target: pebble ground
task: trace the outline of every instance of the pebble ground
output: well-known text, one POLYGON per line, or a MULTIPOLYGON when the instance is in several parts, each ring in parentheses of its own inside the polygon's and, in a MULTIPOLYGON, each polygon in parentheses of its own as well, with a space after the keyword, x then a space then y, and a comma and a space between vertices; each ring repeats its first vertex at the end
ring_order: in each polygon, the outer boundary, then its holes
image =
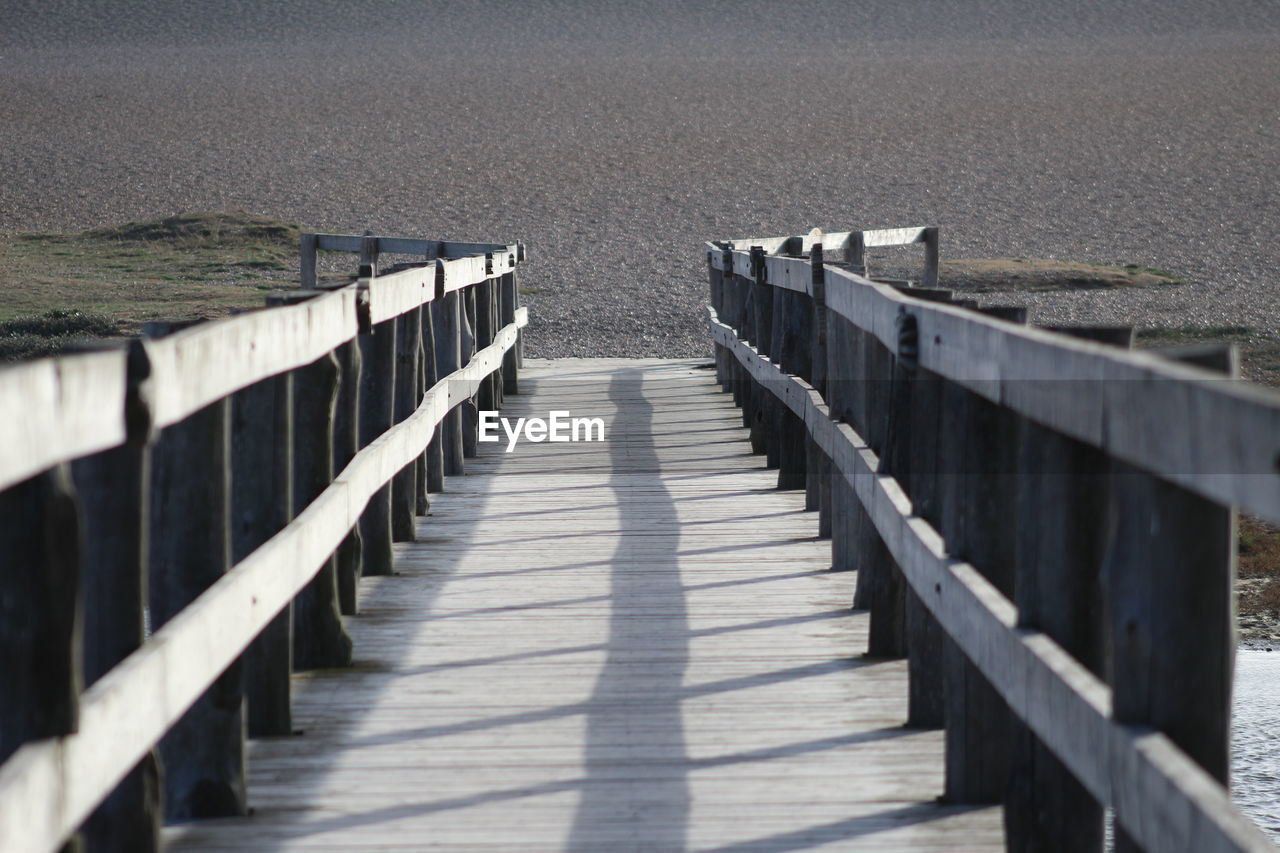
POLYGON ((704 240, 905 225, 938 225, 944 257, 1033 256, 1158 266, 1191 279, 1185 288, 1030 296, 1034 320, 1276 328, 1280 152, 1280 5, 1271 0, 1135 2, 1012 0, 697 2, 278 0, 210 4, 128 0, 8 0, 0 15, 0 230, 68 230, 195 210, 244 209, 331 231, 527 242, 532 260, 521 278, 533 319, 528 352, 540 356, 699 356, 710 350, 700 315, 706 287, 700 245, 704 240))

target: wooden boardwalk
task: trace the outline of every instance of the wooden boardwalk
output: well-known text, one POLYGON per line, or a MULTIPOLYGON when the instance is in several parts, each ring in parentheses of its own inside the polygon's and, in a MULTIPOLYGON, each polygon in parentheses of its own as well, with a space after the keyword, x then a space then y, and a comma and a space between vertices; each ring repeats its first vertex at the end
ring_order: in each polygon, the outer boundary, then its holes
POLYGON ((503 415, 545 417, 553 409, 606 419, 606 442, 596 443, 487 444, 418 524, 419 542, 398 546, 396 576, 363 579, 360 616, 349 620, 358 662, 353 669, 295 676, 295 717, 301 736, 251 742, 250 816, 178 826, 167 832, 171 850, 849 850, 991 850, 1003 848, 999 809, 938 807, 943 764, 941 731, 906 731, 906 662, 864 660, 867 615, 849 610, 854 577, 829 571, 829 543, 816 539, 817 514, 803 512, 803 493, 774 491, 775 474, 750 452, 739 414, 702 362, 646 360, 530 360, 503 415))

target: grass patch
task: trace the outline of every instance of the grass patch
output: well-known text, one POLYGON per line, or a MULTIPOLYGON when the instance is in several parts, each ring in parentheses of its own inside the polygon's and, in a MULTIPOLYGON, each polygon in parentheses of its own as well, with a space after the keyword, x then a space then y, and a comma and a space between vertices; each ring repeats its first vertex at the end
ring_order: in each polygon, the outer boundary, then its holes
POLYGON ((105 315, 78 311, 54 310, 37 316, 22 317, 0 322, 0 362, 57 354, 69 347, 89 341, 119 335, 119 325, 105 315))
POLYGON ((1239 353, 1242 378, 1273 387, 1280 387, 1280 336, 1245 326, 1226 325, 1208 327, 1179 326, 1175 327, 1150 327, 1137 330, 1135 336, 1136 345, 1140 347, 1152 347, 1215 343, 1232 343, 1236 345, 1239 353))
MULTIPOLYGON (((114 325, 117 334, 133 333, 147 320, 183 321, 222 316, 237 308, 261 306, 263 291, 296 286, 299 226, 243 212, 188 213, 145 222, 134 222, 75 233, 0 233, 0 322, 32 323, 57 312, 101 318, 114 325)), ((33 354, 45 351, 36 339, 55 340, 65 335, 9 330, 6 337, 28 336, 26 347, 9 347, 33 354)))
MULTIPOLYGON (((1175 286, 1187 283, 1184 278, 1166 271, 1137 264, 1100 264, 1021 257, 944 260, 939 264, 939 286, 972 293, 1011 292, 1034 292, 1072 290, 1101 290, 1118 288, 1175 286)), ((882 266, 873 259, 868 262, 875 277, 920 279, 920 267, 900 264, 882 266)))

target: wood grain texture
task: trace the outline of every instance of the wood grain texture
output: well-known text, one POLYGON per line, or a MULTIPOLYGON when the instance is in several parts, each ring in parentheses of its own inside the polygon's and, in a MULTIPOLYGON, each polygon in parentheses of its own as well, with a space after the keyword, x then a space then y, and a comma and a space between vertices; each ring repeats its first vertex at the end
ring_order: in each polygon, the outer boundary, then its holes
POLYGON ((169 850, 564 849, 762 849, 921 850, 1001 849, 998 811, 949 808, 931 802, 941 791, 941 735, 901 729, 906 710, 905 663, 862 661, 867 618, 847 609, 852 576, 832 573, 814 513, 803 512, 803 493, 775 491, 773 474, 751 453, 729 395, 718 392, 713 373, 689 362, 573 360, 530 362, 504 415, 546 417, 550 408, 606 419, 606 442, 582 443, 481 443, 479 455, 419 523, 419 542, 397 545, 397 576, 363 579, 360 617, 351 621, 358 652, 355 671, 298 678, 296 713, 306 736, 252 744, 254 817, 170 829, 169 850))
MULTIPOLYGON (((524 310, 516 311, 516 321, 500 330, 493 345, 477 354, 467 366, 437 382, 414 414, 360 451, 326 490, 287 527, 222 576, 198 598, 176 613, 137 650, 83 693, 78 732, 25 744, 0 767, 0 848, 6 851, 48 851, 56 848, 238 656, 250 642, 315 575, 350 532, 372 495, 423 450, 450 405, 450 388, 474 386, 497 367, 528 317, 524 310)), ((170 612, 152 614, 163 619, 170 612)))
POLYGON ((917 596, 963 652, 1027 726, 1097 800, 1113 804, 1122 826, 1148 849, 1194 851, 1275 850, 1274 845, 1232 805, 1226 790, 1164 735, 1141 726, 1113 723, 1111 689, 1042 631, 1018 626, 1016 606, 973 566, 950 555, 940 533, 917 513, 895 478, 879 473, 879 457, 850 425, 834 421, 823 399, 804 380, 780 372, 708 309, 710 332, 753 376, 774 377, 767 387, 804 420, 811 435, 832 460, 834 474, 849 483, 917 596))
MULTIPOLYGON (((1280 394, 1262 386, 1225 379, 1205 368, 1178 363, 1149 352, 1126 352, 1101 343, 1069 338, 1041 329, 1014 326, 997 318, 979 316, 962 306, 923 302, 889 285, 873 282, 852 271, 826 266, 826 305, 891 348, 896 344, 896 319, 905 309, 918 318, 921 366, 1054 430, 1163 477, 1220 504, 1232 505, 1280 523, 1280 394)), ((750 252, 738 250, 728 253, 738 275, 752 275, 750 252)), ((766 257, 769 275, 776 266, 809 263, 803 259, 766 257)), ((724 262, 715 251, 707 255, 713 266, 724 262)), ((767 250, 778 241, 752 241, 767 250)))

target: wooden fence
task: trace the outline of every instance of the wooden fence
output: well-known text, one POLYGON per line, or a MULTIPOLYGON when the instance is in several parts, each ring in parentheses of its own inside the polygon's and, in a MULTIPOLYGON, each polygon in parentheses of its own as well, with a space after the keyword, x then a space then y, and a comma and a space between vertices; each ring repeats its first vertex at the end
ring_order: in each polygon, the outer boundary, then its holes
POLYGON ((475 451, 476 409, 494 409, 517 388, 520 330, 527 323, 514 278, 524 247, 330 235, 303 235, 303 290, 278 293, 264 310, 178 330, 157 323, 126 346, 30 362, 0 372, 0 653, 5 663, 0 708, 0 851, 52 851, 79 830, 94 850, 158 850, 161 821, 245 813, 244 735, 290 735, 290 670, 348 665, 353 651, 342 620, 356 611, 356 579, 392 571, 392 541, 414 539, 414 518, 475 451), (315 248, 361 251, 359 278, 328 289, 315 288, 315 248), (376 274, 380 251, 422 258, 376 274))
POLYGON ((930 228, 707 243, 711 293, 709 319, 719 379, 741 405, 755 447, 778 469, 781 488, 806 488, 809 508, 820 511, 820 532, 831 537, 834 568, 858 570, 854 605, 870 610, 870 655, 909 657, 909 726, 946 728, 946 800, 955 803, 1003 803, 1009 850, 1102 850, 1106 807, 1114 811, 1117 850, 1206 851, 1274 850, 1264 835, 1232 807, 1227 790, 1231 680, 1235 645, 1233 591, 1236 508, 1280 522, 1280 394, 1236 380, 1233 349, 1196 347, 1161 353, 1132 351, 1130 328, 1042 329, 1026 326, 1026 310, 1007 306, 979 309, 936 287, 937 232, 930 228), (926 288, 875 282, 863 276, 863 247, 913 241, 926 243, 926 288))

